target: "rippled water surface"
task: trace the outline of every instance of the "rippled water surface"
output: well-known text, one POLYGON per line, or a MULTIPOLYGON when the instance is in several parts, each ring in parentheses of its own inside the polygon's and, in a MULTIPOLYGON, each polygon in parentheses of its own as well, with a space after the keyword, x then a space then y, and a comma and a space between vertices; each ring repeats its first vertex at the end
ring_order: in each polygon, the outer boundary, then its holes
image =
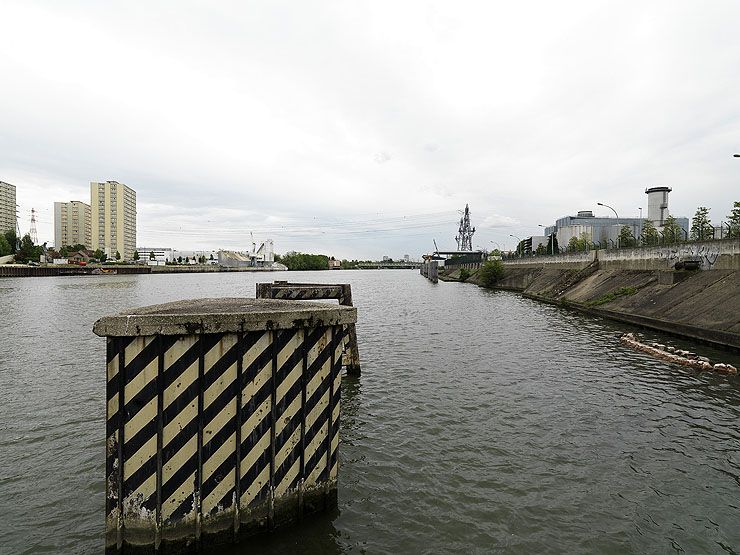
MULTIPOLYGON (((343 378, 339 511, 310 520, 296 529, 233 549, 230 553, 389 553, 484 552, 542 553, 644 552, 740 553, 740 381, 669 365, 620 346, 617 337, 626 327, 530 301, 512 293, 486 291, 468 284, 431 284, 412 271, 336 272, 328 273, 210 274, 2 279, 0 287, 0 553, 97 553, 103 551, 104 493, 105 344, 90 332, 95 319, 127 308, 187 298, 254 295, 256 281, 278 280, 350 282, 359 312, 358 335, 364 375, 359 379, 343 378)), ((669 344, 689 347, 718 360, 739 364, 737 356, 647 333, 669 344)))

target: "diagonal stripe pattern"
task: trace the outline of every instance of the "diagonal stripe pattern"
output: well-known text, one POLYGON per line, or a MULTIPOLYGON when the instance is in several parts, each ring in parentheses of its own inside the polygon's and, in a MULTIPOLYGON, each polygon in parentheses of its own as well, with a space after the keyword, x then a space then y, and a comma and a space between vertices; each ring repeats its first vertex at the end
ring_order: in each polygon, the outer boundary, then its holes
POLYGON ((106 453, 108 534, 118 525, 118 515, 123 515, 123 528, 129 527, 128 522, 147 518, 158 531, 192 524, 194 537, 201 520, 229 511, 249 510, 304 487, 315 485, 337 477, 343 326, 322 327, 179 336, 109 337, 107 344, 107 442, 106 453))
MULTIPOLYGON (((338 300, 340 305, 352 306, 352 296, 350 284, 309 284, 276 282, 272 283, 258 283, 256 293, 258 298, 266 298, 286 300, 310 300, 333 299, 338 300)), ((354 322, 342 327, 343 339, 343 364, 347 367, 348 375, 360 376, 360 359, 354 322)))

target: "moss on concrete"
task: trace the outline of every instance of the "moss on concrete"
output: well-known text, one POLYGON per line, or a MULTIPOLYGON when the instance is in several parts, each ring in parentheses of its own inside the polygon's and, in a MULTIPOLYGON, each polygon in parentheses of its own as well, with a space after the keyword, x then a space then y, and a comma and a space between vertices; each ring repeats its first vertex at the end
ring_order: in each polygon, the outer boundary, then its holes
POLYGON ((637 292, 637 288, 633 287, 621 287, 621 288, 606 294, 596 299, 591 300, 585 303, 588 306, 597 306, 609 303, 620 297, 629 295, 633 295, 637 292))

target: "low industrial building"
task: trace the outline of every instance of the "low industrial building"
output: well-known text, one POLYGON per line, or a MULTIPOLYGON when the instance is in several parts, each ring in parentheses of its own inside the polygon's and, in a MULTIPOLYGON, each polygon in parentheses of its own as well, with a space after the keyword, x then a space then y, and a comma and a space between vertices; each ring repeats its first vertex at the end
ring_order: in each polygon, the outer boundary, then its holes
POLYGON ((157 248, 145 247, 137 247, 137 251, 139 255, 139 260, 146 263, 151 266, 164 265, 171 263, 175 260, 173 249, 169 248, 155 247, 157 248))
POLYGON ((271 267, 274 263, 274 252, 273 241, 268 239, 261 244, 258 249, 254 243, 253 243, 251 252, 226 251, 222 250, 218 252, 218 263, 223 266, 230 267, 271 267))

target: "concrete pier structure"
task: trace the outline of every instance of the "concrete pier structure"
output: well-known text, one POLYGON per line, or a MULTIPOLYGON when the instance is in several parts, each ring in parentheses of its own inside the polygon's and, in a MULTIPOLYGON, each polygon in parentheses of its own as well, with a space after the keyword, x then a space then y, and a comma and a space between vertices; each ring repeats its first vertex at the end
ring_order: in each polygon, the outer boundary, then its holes
MULTIPOLYGON (((269 299, 304 300, 337 299, 342 306, 353 306, 351 284, 326 284, 292 283, 285 281, 276 281, 272 283, 256 283, 256 298, 269 299)), ((346 346, 343 364, 346 368, 348 375, 361 376, 360 358, 355 325, 350 323, 344 331, 345 335, 346 346)))
POLYGON ((356 308, 298 301, 236 298, 191 300, 137 309, 97 320, 93 332, 107 339, 106 553, 183 553, 203 550, 295 522, 305 515, 336 506, 341 372, 343 329, 356 322, 356 308))

